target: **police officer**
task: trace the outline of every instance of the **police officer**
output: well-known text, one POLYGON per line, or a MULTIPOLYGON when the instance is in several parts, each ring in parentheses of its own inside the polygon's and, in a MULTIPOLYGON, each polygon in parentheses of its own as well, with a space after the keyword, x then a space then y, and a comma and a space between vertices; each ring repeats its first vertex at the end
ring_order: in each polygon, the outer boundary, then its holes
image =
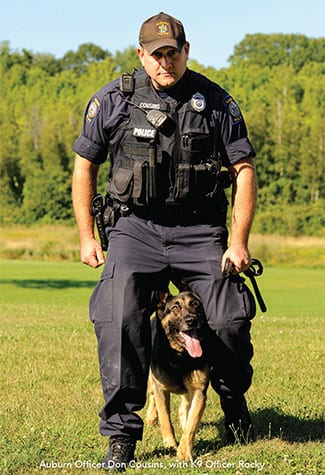
POLYGON ((145 21, 140 28, 138 54, 143 68, 107 84, 92 97, 86 109, 82 130, 73 147, 76 154, 73 178, 73 203, 79 230, 82 262, 93 267, 101 266, 105 260, 100 243, 95 239, 93 218, 90 212, 91 200, 96 193, 97 171, 109 154, 110 168, 105 217, 108 251, 104 271, 90 299, 90 313, 98 341, 100 372, 105 404, 100 413, 100 433, 110 439, 104 467, 123 469, 134 456, 136 441, 142 438, 143 422, 137 412, 144 407, 151 347, 150 316, 154 309, 154 291, 167 285, 171 279, 183 279, 202 299, 208 322, 213 334, 209 355, 213 369, 210 383, 220 396, 222 408, 225 414, 226 436, 228 442, 251 438, 252 426, 244 395, 251 383, 252 373, 250 362, 253 352, 250 336, 251 319, 255 316, 255 301, 239 273, 250 267, 248 240, 256 204, 256 181, 253 159, 255 152, 248 138, 244 119, 236 102, 225 90, 205 77, 187 68, 189 45, 181 22, 162 12, 145 21), (231 238, 228 245, 228 232, 226 226, 227 201, 224 190, 230 175, 232 184, 231 238))

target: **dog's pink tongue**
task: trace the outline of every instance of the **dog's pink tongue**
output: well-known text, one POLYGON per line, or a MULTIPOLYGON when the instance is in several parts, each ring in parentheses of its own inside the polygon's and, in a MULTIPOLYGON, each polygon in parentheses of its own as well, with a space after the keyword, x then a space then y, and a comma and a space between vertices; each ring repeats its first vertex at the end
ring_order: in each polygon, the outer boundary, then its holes
POLYGON ((180 332, 181 335, 184 340, 185 345, 186 349, 191 357, 196 358, 201 357, 203 352, 199 341, 196 337, 193 337, 189 334, 184 332, 180 332))

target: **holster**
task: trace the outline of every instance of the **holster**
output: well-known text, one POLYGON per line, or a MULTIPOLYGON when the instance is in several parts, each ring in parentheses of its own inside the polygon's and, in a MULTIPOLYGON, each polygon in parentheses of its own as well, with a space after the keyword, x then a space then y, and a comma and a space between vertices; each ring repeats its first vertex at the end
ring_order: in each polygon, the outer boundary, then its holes
POLYGON ((103 215, 104 226, 114 227, 120 217, 124 217, 130 215, 130 210, 127 204, 119 202, 115 200, 111 199, 108 193, 105 198, 105 207, 103 215))
POLYGON ((108 243, 107 238, 105 233, 104 212, 104 202, 102 194, 96 194, 91 202, 90 211, 91 214, 94 218, 103 251, 107 251, 108 243))
POLYGON ((106 194, 104 201, 102 194, 96 194, 92 200, 90 210, 91 214, 94 218, 103 251, 107 251, 108 243, 105 231, 105 227, 114 227, 120 217, 124 216, 128 216, 130 213, 130 209, 126 204, 115 201, 110 198, 109 194, 106 194))

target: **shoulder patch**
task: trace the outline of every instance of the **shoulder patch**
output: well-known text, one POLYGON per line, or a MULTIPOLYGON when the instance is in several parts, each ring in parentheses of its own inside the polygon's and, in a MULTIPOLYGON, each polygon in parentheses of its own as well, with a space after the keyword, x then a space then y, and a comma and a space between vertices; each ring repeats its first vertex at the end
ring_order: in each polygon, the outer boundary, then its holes
POLYGON ((236 102, 235 101, 231 96, 227 96, 224 101, 226 107, 231 115, 232 121, 235 124, 240 122, 243 120, 240 109, 236 102))
POLYGON ((94 120, 98 113, 100 109, 100 103, 97 97, 95 97, 90 104, 87 111, 86 116, 87 121, 90 123, 94 120))

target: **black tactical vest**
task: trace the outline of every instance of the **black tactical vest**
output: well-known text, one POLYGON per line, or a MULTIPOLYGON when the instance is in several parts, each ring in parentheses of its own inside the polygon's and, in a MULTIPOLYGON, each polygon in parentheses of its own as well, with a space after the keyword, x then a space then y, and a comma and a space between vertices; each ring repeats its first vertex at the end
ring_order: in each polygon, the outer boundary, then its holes
POLYGON ((108 188, 111 197, 121 202, 147 206, 154 202, 163 204, 191 202, 202 199, 220 200, 220 191, 224 202, 224 192, 219 189, 217 177, 221 167, 217 158, 219 137, 212 110, 214 84, 202 76, 191 71, 186 71, 182 86, 175 99, 170 97, 162 98, 152 86, 150 80, 143 70, 134 74, 134 92, 123 96, 130 105, 131 112, 128 120, 119 125, 110 136, 111 178, 108 188), (152 111, 162 112, 166 120, 162 127, 152 125, 148 119, 153 113, 152 111))

